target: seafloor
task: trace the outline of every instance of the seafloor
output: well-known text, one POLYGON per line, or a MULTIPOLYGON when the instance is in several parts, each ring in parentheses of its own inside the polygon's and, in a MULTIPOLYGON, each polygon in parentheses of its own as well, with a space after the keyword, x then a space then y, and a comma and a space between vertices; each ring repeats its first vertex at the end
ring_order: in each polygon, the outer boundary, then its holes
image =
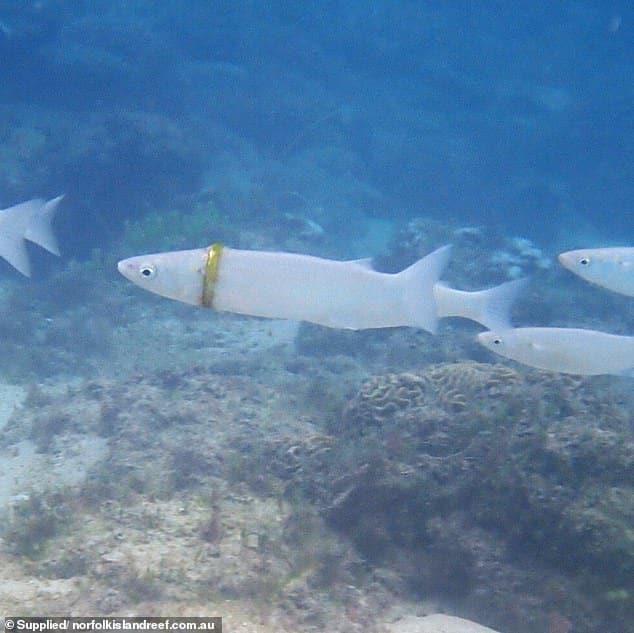
MULTIPOLYGON (((473 342, 477 327, 457 321, 444 322, 437 337, 411 329, 354 332, 211 313, 146 295, 116 276, 111 259, 96 253, 87 264, 71 264, 45 284, 10 282, 2 295, 4 368, 0 420, 0 503, 4 516, 0 554, 0 613, 100 615, 222 615, 227 631, 280 632, 390 632, 405 618, 440 610, 475 620, 505 633, 634 632, 632 577, 634 566, 634 441, 630 379, 603 377, 588 379, 552 375, 498 362, 473 342)), ((527 320, 548 300, 569 319, 608 320, 615 310, 593 311, 596 289, 573 301, 562 272, 527 260, 522 263, 537 270, 534 284, 518 305, 513 318, 527 320)), ((460 287, 476 287, 503 273, 514 248, 501 242, 494 257, 490 238, 479 244, 477 230, 455 232, 455 264, 446 276, 460 287)), ((430 248, 420 236, 443 241, 453 230, 419 221, 406 226, 383 256, 384 266, 397 268, 430 248)), ((627 327, 625 308, 613 327, 627 327)))

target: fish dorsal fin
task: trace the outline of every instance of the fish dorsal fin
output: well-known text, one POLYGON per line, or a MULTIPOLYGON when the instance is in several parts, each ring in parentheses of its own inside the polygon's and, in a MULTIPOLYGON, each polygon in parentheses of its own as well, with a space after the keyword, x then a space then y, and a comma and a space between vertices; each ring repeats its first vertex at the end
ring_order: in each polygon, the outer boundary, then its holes
POLYGON ((58 206, 64 195, 59 196, 44 203, 32 213, 30 221, 24 234, 24 238, 34 243, 47 250, 53 254, 59 256, 60 252, 51 224, 58 206))
POLYGON ((364 258, 352 260, 349 260, 345 263, 353 264, 361 267, 368 270, 375 270, 373 263, 373 258, 369 257, 368 258, 364 258))

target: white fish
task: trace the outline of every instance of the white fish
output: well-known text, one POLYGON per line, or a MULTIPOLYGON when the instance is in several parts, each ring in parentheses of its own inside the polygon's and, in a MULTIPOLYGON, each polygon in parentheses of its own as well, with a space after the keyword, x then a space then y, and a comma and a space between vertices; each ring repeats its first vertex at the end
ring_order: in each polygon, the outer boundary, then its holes
POLYGON ((389 627, 390 633, 500 633, 497 631, 479 624, 474 621, 438 613, 422 616, 406 615, 389 627))
POLYGON ((0 256, 25 276, 30 277, 30 264, 25 244, 25 239, 35 243, 54 254, 59 256, 59 249, 51 225, 52 219, 63 196, 59 196, 47 202, 40 199, 33 199, 0 211, 0 256))
POLYGON ((32 217, 41 207, 44 201, 37 199, 28 201, 0 211, 0 257, 4 258, 10 265, 26 276, 30 276, 30 264, 25 244, 24 237, 32 217))
POLYGON ((587 281, 610 290, 627 296, 634 297, 634 247, 613 247, 611 248, 581 249, 566 252, 559 254, 559 261, 563 266, 587 281))
POLYGON ((438 318, 442 316, 459 316, 493 324, 507 324, 506 312, 520 287, 506 284, 482 293, 465 293, 445 287, 439 288, 436 283, 448 261, 450 246, 442 247, 399 273, 391 274, 374 271, 368 260, 339 261, 292 253, 239 250, 215 244, 207 248, 137 256, 118 262, 118 269, 126 278, 148 291, 183 302, 225 311, 260 317, 306 321, 334 328, 359 329, 411 326, 435 332, 438 318), (436 293, 440 298, 437 308, 436 293))
POLYGON ((634 337, 616 335, 594 330, 570 328, 540 327, 524 327, 498 331, 489 331, 480 333, 477 338, 483 346, 499 355, 529 366, 550 371, 582 375, 596 375, 603 374, 628 375, 634 368, 634 337))
POLYGON ((59 204, 64 197, 64 194, 45 202, 33 215, 25 233, 24 238, 40 246, 56 256, 60 256, 60 252, 55 235, 52 230, 52 222, 59 204))
POLYGON ((446 317, 461 317, 475 321, 483 325, 488 329, 502 330, 510 328, 509 315, 510 309, 513 303, 522 290, 528 285, 528 278, 522 278, 503 283, 497 286, 478 291, 463 291, 452 288, 441 282, 434 284, 434 297, 436 304, 437 316, 441 318, 446 317))

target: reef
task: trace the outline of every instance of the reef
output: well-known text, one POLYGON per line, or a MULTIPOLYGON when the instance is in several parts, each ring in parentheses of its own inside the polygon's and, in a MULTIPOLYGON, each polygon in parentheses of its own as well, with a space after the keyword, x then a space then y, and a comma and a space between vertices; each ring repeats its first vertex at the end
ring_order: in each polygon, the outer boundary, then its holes
POLYGON ((74 604, 77 612, 147 612, 170 603, 196 614, 197 604, 253 604, 292 631, 341 623, 341 631, 381 631, 374 606, 393 607, 405 600, 429 601, 501 630, 529 633, 548 629, 552 620, 572 622, 575 631, 626 630, 633 611, 630 586, 634 549, 630 526, 634 518, 634 438, 626 403, 612 384, 472 362, 440 363, 406 372, 375 374, 349 394, 351 367, 337 398, 325 405, 335 374, 342 372, 342 360, 305 356, 272 381, 269 366, 211 365, 174 370, 158 369, 130 375, 125 379, 101 378, 55 390, 35 386, 1 432, 0 445, 7 454, 19 453, 30 442, 53 482, 62 470, 74 473, 64 487, 35 486, 15 496, 3 530, 0 556, 8 569, 56 586, 61 593, 57 604, 74 604), (92 587, 77 603, 79 587, 92 587))
POLYGON ((39 387, 31 389, 22 408, 16 410, 0 434, 0 450, 16 457, 32 445, 39 459, 31 462, 34 484, 9 498, 9 510, 0 534, 1 585, 0 604, 7 608, 19 598, 24 608, 65 609, 76 614, 161 612, 167 604, 178 614, 202 615, 214 608, 230 622, 251 621, 252 631, 291 631, 322 627, 335 620, 341 622, 341 631, 371 630, 371 606, 357 606, 372 594, 383 604, 388 598, 386 588, 350 589, 361 582, 367 571, 351 543, 338 537, 312 507, 285 498, 285 485, 309 455, 315 458, 330 451, 330 438, 304 418, 293 413, 282 393, 247 375, 224 374, 199 366, 183 371, 162 370, 129 376, 126 380, 96 379, 55 390, 39 387), (62 469, 75 475, 64 488, 53 487, 62 469), (78 458, 91 446, 98 446, 91 460, 78 458), (29 578, 36 593, 22 591, 29 578), (278 456, 269 461, 260 446, 278 456), (329 598, 334 590, 340 596, 336 603, 329 598))
POLYGON ((502 397, 521 380, 516 371, 504 365, 488 365, 471 362, 459 362, 461 363, 433 365, 422 371, 377 376, 365 382, 358 393, 347 405, 343 413, 343 424, 357 432, 359 428, 369 425, 378 426, 386 422, 390 422, 396 412, 435 406, 448 413, 456 413, 465 409, 474 398, 490 398, 494 400, 502 397))
POLYGON ((554 612, 574 623, 574 631, 627 630, 633 607, 629 586, 634 566, 634 539, 630 527, 634 519, 634 436, 627 410, 606 384, 535 372, 519 372, 506 366, 467 362, 430 366, 420 371, 376 376, 367 381, 347 404, 340 419, 328 429, 333 436, 327 456, 307 454, 302 471, 296 471, 294 484, 325 510, 330 525, 353 540, 364 558, 375 565, 395 569, 410 590, 422 596, 448 595, 474 616, 497 613, 491 622, 502 630, 533 631, 547 626, 554 612))

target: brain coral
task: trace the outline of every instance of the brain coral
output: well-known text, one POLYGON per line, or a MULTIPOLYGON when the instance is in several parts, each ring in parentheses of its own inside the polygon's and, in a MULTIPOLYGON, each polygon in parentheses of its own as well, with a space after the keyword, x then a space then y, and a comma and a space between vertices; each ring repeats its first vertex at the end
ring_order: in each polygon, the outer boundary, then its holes
MULTIPOLYGON (((333 431, 334 443, 329 455, 331 467, 320 489, 332 525, 348 533, 366 557, 399 566, 403 560, 419 560, 406 578, 426 591, 438 586, 437 572, 425 579, 425 569, 454 570, 446 580, 448 588, 460 587, 463 595, 494 611, 504 604, 518 604, 522 596, 513 594, 512 583, 533 587, 533 600, 546 604, 553 599, 548 587, 557 587, 576 631, 625 630, 623 622, 633 622, 634 602, 630 589, 634 559, 634 433, 631 410, 634 398, 628 388, 614 379, 590 379, 469 362, 428 366, 413 372, 376 376, 364 383, 348 403, 333 431), (531 570, 509 564, 509 556, 537 561, 540 577, 550 579, 545 585, 531 577, 531 570), (610 624, 592 625, 592 617, 610 624)), ((535 621, 531 628, 521 628, 531 617, 528 599, 525 612, 506 627, 510 630, 546 630, 535 621)), ((317 481, 325 475, 314 472, 311 480, 317 481)))
POLYGON ((457 413, 463 411, 474 398, 495 398, 508 392, 509 388, 516 385, 521 381, 516 371, 504 365, 494 365, 471 362, 458 362, 460 363, 432 365, 417 372, 384 375, 371 378, 361 388, 359 392, 346 406, 343 416, 344 422, 348 425, 382 425, 392 418, 395 413, 422 407, 436 407, 447 413, 457 413))

